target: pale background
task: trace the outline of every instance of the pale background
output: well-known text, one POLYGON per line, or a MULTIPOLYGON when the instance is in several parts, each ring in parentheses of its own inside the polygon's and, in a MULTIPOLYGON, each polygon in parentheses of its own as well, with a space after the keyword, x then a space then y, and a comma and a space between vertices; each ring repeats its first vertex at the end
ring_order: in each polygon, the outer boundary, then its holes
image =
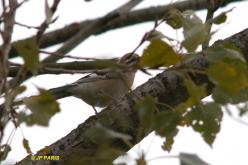
MULTIPOLYGON (((180 152, 196 153, 204 160, 213 165, 245 165, 248 161, 247 152, 248 154, 248 126, 236 122, 227 115, 225 115, 222 124, 222 128, 215 141, 212 148, 211 148, 204 142, 199 134, 194 132, 191 128, 181 128, 179 133, 176 138, 172 150, 169 154, 161 150, 162 139, 152 134, 149 136, 128 153, 126 160, 130 165, 134 164, 134 160, 144 152, 150 165, 160 165, 164 164, 179 165, 178 159, 165 157, 169 155, 176 155, 180 152), (156 157, 158 159, 149 160, 156 157)), ((92 108, 83 102, 75 98, 70 97, 59 101, 60 102, 61 112, 53 117, 48 128, 39 126, 29 127, 25 125, 21 125, 22 131, 25 137, 29 140, 31 149, 34 152, 56 141, 70 132, 91 115, 94 115, 92 108)), ((115 30, 97 36, 93 36, 68 54, 76 56, 105 58, 114 57, 118 57, 133 50, 138 44, 144 33, 152 29, 154 23, 145 23, 134 26, 115 30)), ((107 12, 124 3, 127 0, 94 0, 90 3, 86 3, 82 0, 76 0, 70 1, 66 0, 62 0, 55 15, 60 17, 56 23, 52 25, 49 30, 55 29, 76 21, 93 18, 106 14, 107 12)), ((240 2, 229 5, 220 11, 226 11, 234 7, 233 11, 229 13, 227 22, 223 25, 214 28, 218 30, 214 37, 214 40, 225 38, 242 30, 248 27, 246 18, 247 16, 248 2, 240 2)), ((44 19, 44 0, 31 0, 19 9, 16 16, 17 21, 29 25, 38 26, 44 19)), ((30 87, 25 94, 29 96, 35 94, 36 91, 35 86, 42 87, 47 89, 69 83, 75 81, 83 75, 43 75, 25 83, 30 87)), ((11 164, 16 161, 20 160, 26 156, 26 153, 22 146, 22 134, 20 129, 18 129, 11 144, 12 150, 4 164, 11 164)), ((14 30, 14 40, 21 39, 32 35, 36 31, 17 26, 14 30)), ((147 6, 168 3, 171 1, 155 0, 146 0, 135 9, 147 6)), ((142 73, 138 73, 135 80, 134 88, 145 82, 150 77, 142 73)), ((176 38, 176 32, 164 24, 159 28, 165 35, 176 38)), ((13 124, 9 124, 5 135, 8 135, 13 128, 13 124)), ((205 19, 206 12, 201 11, 196 14, 205 19)), ((56 50, 56 46, 48 50, 56 50)), ((143 46, 137 53, 142 52, 143 46)), ((9 137, 5 136, 5 140, 9 137)))

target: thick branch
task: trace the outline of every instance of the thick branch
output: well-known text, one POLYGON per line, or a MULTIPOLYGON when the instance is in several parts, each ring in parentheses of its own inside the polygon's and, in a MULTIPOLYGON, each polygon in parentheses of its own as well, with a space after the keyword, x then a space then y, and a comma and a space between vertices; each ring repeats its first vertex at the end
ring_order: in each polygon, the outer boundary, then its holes
MULTIPOLYGON (((74 157, 87 159, 88 157, 93 156, 97 151, 99 144, 91 140, 87 135, 88 130, 96 127, 96 123, 100 123, 104 126, 113 130, 130 135, 132 139, 133 146, 142 139, 137 139, 138 119, 137 114, 133 109, 133 107, 138 100, 148 95, 158 99, 158 101, 174 107, 185 101, 189 96, 186 89, 183 84, 183 77, 176 73, 179 71, 185 71, 185 68, 189 67, 197 69, 205 69, 208 65, 208 63, 204 56, 199 55, 199 56, 191 61, 176 68, 170 69, 163 72, 137 88, 135 90, 128 94, 120 100, 113 102, 111 105, 95 116, 92 116, 66 136, 46 148, 50 152, 45 155, 60 155, 60 159, 59 164, 65 164, 69 159, 74 157), (123 121, 128 123, 128 128, 122 124, 123 121)), ((248 60, 248 29, 232 36, 221 42, 233 42, 236 46, 240 48, 248 60)), ((205 75, 199 74, 193 74, 192 78, 197 85, 205 84, 207 91, 207 95, 211 94, 214 86, 207 78, 205 75)), ((53 164, 53 161, 31 161, 29 157, 18 163, 37 165, 53 164)), ((131 148, 121 141, 115 141, 111 147, 127 150, 131 148)), ((41 152, 36 155, 42 155, 41 152)), ((144 134, 142 138, 146 136, 144 134)))
MULTIPOLYGON (((152 7, 125 13, 122 13, 120 17, 117 18, 112 21, 106 26, 105 26, 94 33, 95 35, 114 29, 122 27, 124 27, 136 24, 156 20, 154 19, 162 18, 172 7, 180 9, 181 11, 190 10, 188 9, 197 10, 205 9, 208 7, 207 2, 209 0, 189 0, 187 1, 179 2, 175 3, 172 5, 163 5, 165 6, 152 7)), ((73 23, 63 28, 44 34, 41 40, 40 47, 44 48, 58 44, 66 41, 73 36, 79 31, 83 28, 94 22, 98 22, 99 20, 103 18, 103 17, 92 20, 89 20, 83 21, 80 23, 73 23)), ((12 47, 10 55, 10 57, 15 57, 18 55, 17 54, 14 48, 12 47)), ((225 0, 223 4, 221 5, 223 6, 231 2, 243 1, 241 0, 225 0)), ((35 37, 25 38, 24 40, 27 40, 35 37)), ((18 41, 17 41, 13 43, 20 42, 18 41)))

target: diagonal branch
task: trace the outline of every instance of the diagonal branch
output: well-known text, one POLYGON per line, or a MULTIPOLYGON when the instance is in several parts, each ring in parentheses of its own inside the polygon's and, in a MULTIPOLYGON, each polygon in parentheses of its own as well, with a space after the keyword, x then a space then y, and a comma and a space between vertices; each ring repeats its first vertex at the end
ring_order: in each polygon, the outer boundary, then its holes
MULTIPOLYGON (((104 26, 97 31, 93 33, 91 33, 97 35, 107 31, 136 24, 156 20, 154 19, 162 18, 168 11, 172 7, 180 9, 182 11, 188 10, 190 9, 195 10, 199 10, 206 9, 208 6, 207 0, 189 0, 185 1, 179 2, 174 3, 174 4, 147 8, 133 11, 132 12, 122 13, 120 17, 116 18, 105 26, 104 26)), ((92 23, 97 22, 101 19, 103 19, 103 17, 92 20, 89 20, 83 21, 79 23, 73 23, 64 27, 60 29, 49 32, 44 34, 41 40, 40 47, 44 48, 58 44, 66 41, 73 36, 79 31, 83 28, 88 26, 88 25, 92 23)), ((17 56, 17 54, 16 50, 12 47, 10 54, 11 59, 12 58, 17 56)), ((232 2, 242 1, 244 0, 226 0, 224 1, 226 2, 221 5, 224 6, 232 2)), ((14 42, 15 44, 19 42, 24 40, 28 40, 32 38, 34 38, 34 36, 29 38, 14 42)))
MULTIPOLYGON (((107 15, 102 18, 90 23, 86 26, 82 27, 79 32, 78 32, 68 40, 64 43, 64 45, 59 48, 56 52, 56 53, 65 54, 72 50, 74 48, 90 36, 95 33, 101 29, 112 20, 119 17, 122 13, 129 12, 129 10, 130 10, 138 4, 144 0, 131 0, 133 1, 129 1, 120 7, 107 14, 107 15)), ((50 56, 43 61, 44 63, 55 62, 63 57, 63 56, 50 56)))
MULTIPOLYGON (((209 63, 204 56, 202 56, 200 52, 198 57, 192 60, 175 68, 169 69, 158 75, 129 93, 121 99, 114 102, 97 115, 91 117, 81 124, 67 135, 61 139, 47 147, 46 148, 47 153, 38 152, 37 155, 59 155, 60 157, 59 164, 65 164, 71 158, 75 156, 79 158, 86 159, 96 154, 98 146, 101 145, 93 141, 88 137, 86 132, 90 129, 97 127, 97 123, 101 123, 105 127, 115 131, 130 135, 132 138, 132 145, 138 143, 140 139, 136 139, 137 135, 138 123, 137 111, 132 110, 136 102, 140 99, 148 95, 158 99, 159 102, 166 104, 172 107, 174 107, 185 101, 189 96, 188 92, 183 84, 183 77, 176 73, 183 71, 188 67, 198 69, 205 69, 209 63), (122 125, 120 121, 128 121, 128 128, 122 125)), ((248 29, 243 31, 219 42, 232 42, 242 51, 245 56, 246 60, 248 60, 248 29)), ((193 81, 198 85, 205 84, 207 95, 211 94, 215 86, 210 82, 206 76, 200 73, 194 73, 192 76, 193 81)), ((55 163, 52 161, 31 161, 29 156, 17 164, 36 165, 49 165, 55 163)), ((116 140, 115 142, 111 143, 114 148, 127 150, 133 147, 121 141, 116 140)), ((143 138, 150 132, 148 131, 141 137, 143 138)))

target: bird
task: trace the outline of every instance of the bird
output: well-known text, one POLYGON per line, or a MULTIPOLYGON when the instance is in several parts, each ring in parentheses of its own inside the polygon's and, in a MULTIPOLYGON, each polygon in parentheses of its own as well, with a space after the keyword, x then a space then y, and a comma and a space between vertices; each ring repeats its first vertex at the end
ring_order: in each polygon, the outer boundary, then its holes
POLYGON ((82 100, 88 104, 92 106, 97 115, 96 107, 106 107, 113 99, 117 100, 125 94, 130 90, 134 80, 137 71, 139 67, 139 63, 140 59, 139 55, 135 53, 128 53, 119 58, 117 63, 120 67, 111 68, 105 69, 105 71, 97 73, 92 73, 85 76, 81 78, 73 83, 69 84, 59 87, 48 90, 54 95, 56 99, 59 99, 71 96, 73 96, 82 100))

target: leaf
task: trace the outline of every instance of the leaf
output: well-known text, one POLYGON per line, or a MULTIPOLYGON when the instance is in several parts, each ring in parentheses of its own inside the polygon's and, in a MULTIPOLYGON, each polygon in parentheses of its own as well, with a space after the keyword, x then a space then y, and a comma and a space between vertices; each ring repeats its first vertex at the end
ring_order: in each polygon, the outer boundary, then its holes
POLYGON ((192 107, 190 111, 186 113, 185 118, 186 123, 191 126, 194 130, 200 133, 205 141, 205 142, 211 146, 213 143, 217 134, 220 130, 221 121, 223 116, 223 113, 219 104, 217 104, 212 102, 210 103, 202 104, 198 104, 192 107))
POLYGON ((11 147, 9 145, 5 144, 3 145, 1 145, 0 148, 0 162, 6 159, 8 155, 11 150, 11 147))
POLYGON ((186 100, 185 104, 187 107, 191 107, 193 105, 197 103, 205 96, 206 96, 206 90, 204 85, 198 86, 189 78, 185 78, 187 79, 184 79, 184 84, 186 87, 190 96, 189 97, 187 101, 186 100))
POLYGON ((24 122, 29 123, 31 123, 31 117, 25 113, 24 112, 21 112, 17 113, 16 117, 17 121, 18 122, 16 122, 18 126, 22 123, 24 122))
POLYGON ((183 18, 181 11, 175 8, 171 8, 173 9, 169 9, 168 14, 168 16, 166 18, 166 23, 172 27, 172 28, 177 29, 181 28, 182 26, 182 18, 183 20, 182 16, 183 18))
POLYGON ((242 89, 236 93, 234 94, 227 93, 226 91, 221 88, 217 86, 217 88, 216 86, 212 95, 212 97, 216 103, 219 103, 223 105, 228 104, 226 103, 232 104, 236 104, 240 103, 245 102, 248 100, 248 88, 242 89))
POLYGON ((24 137, 22 143, 24 148, 28 154, 31 154, 32 152, 30 148, 29 141, 26 139, 24 137))
POLYGON ((220 13, 220 14, 213 18, 212 22, 215 24, 221 24, 225 22, 227 18, 227 13, 231 12, 233 9, 230 9, 230 10, 220 13))
POLYGON ((215 24, 219 24, 217 25, 224 23, 226 21, 227 17, 226 12, 224 12, 220 14, 213 19, 213 23, 215 24))
POLYGON ((160 39, 165 37, 162 32, 160 32, 156 30, 151 30, 150 32, 146 33, 145 39, 148 41, 152 41, 154 39, 160 39))
POLYGON ((185 38, 183 42, 182 41, 182 46, 186 48, 188 52, 192 52, 196 50, 198 46, 207 41, 210 40, 210 34, 208 33, 208 29, 207 25, 202 24, 202 25, 195 26, 188 30, 184 30, 184 38, 185 38))
POLYGON ((166 137, 166 139, 163 144, 162 147, 163 150, 170 152, 172 148, 172 146, 174 143, 174 137, 175 135, 171 137, 166 137))
POLYGON ((37 45, 35 40, 34 39, 31 39, 27 40, 22 40, 17 43, 16 42, 13 46, 18 53, 23 58, 25 65, 29 71, 30 70, 33 74, 37 73, 37 71, 39 68, 39 49, 37 45))
POLYGON ((156 115, 154 120, 155 128, 156 133, 161 136, 164 137, 168 136, 173 135, 175 134, 177 125, 179 121, 179 115, 177 113, 173 112, 162 112, 156 115))
POLYGON ((179 61, 180 57, 173 49, 172 47, 171 47, 165 42, 159 39, 153 39, 150 44, 144 51, 142 56, 141 57, 140 65, 143 67, 147 67, 154 68, 161 66, 170 66, 175 64, 179 61))
POLYGON ((25 122, 29 125, 37 124, 40 125, 44 126, 48 126, 49 121, 51 118, 53 116, 60 111, 58 103, 57 103, 55 98, 50 92, 43 89, 39 89, 40 94, 36 96, 32 96, 24 99, 23 101, 26 106, 31 110, 32 114, 28 116, 27 117, 26 115, 27 119, 25 122))
POLYGON ((207 60, 211 62, 212 63, 216 62, 220 60, 227 59, 234 60, 238 60, 244 63, 246 63, 246 61, 243 55, 240 50, 234 44, 230 42, 224 42, 226 43, 220 42, 222 43, 217 43, 212 46, 204 51, 204 54, 206 54, 207 60))
POLYGON ((180 165, 208 165, 208 164, 199 158, 196 154, 180 153, 179 156, 180 161, 180 165))
POLYGON ((211 39, 209 38, 211 37, 208 30, 209 29, 209 25, 208 24, 204 24, 201 20, 195 13, 194 11, 189 10, 184 12, 183 13, 182 22, 183 26, 184 42, 183 40, 182 44, 188 51, 189 52, 193 52, 198 46, 199 45, 211 39))
POLYGON ((164 147, 162 148, 168 150, 169 152, 174 141, 173 139, 176 135, 178 131, 177 126, 179 122, 180 117, 179 116, 176 112, 166 111, 167 112, 162 112, 156 115, 154 121, 154 127, 156 134, 160 135, 162 137, 166 137, 166 147, 164 147))
POLYGON ((203 24, 202 19, 201 21, 200 17, 197 16, 193 10, 187 10, 182 13, 183 18, 182 19, 183 27, 186 31, 191 29, 193 27, 197 27, 195 26, 201 25, 203 24))
POLYGON ((125 142, 127 142, 132 139, 132 137, 126 134, 122 133, 116 131, 105 127, 98 123, 97 123, 95 127, 87 130, 84 134, 87 137, 93 142, 97 144, 107 143, 108 142, 112 142, 113 140, 120 139, 124 141, 125 142))
POLYGON ((247 64, 244 63, 239 60, 229 59, 225 59, 211 64, 207 70, 207 74, 210 80, 227 93, 231 95, 234 95, 238 93, 241 89, 246 88, 248 87, 248 71, 247 64))
POLYGON ((20 86, 16 87, 11 90, 9 91, 11 92, 6 93, 5 99, 6 98, 5 102, 5 106, 7 107, 11 107, 13 104, 14 99, 15 101, 16 96, 17 96, 22 93, 26 90, 26 87, 24 86, 20 86))
POLYGON ((248 67, 246 61, 244 57, 240 51, 233 43, 227 42, 225 43, 218 43, 216 44, 211 48, 204 52, 207 56, 207 58, 210 62, 212 64, 208 67, 207 72, 207 74, 210 80, 218 86, 224 91, 229 94, 233 95, 237 93, 242 89, 248 87, 248 67))
POLYGON ((157 108, 152 97, 147 96, 142 100, 136 103, 134 110, 137 111, 139 118, 139 124, 138 131, 137 135, 138 139, 144 135, 145 135, 150 131, 152 130, 153 123, 154 117, 154 113, 157 109, 157 108))
POLYGON ((173 112, 161 112, 155 116, 155 120, 154 122, 155 126, 155 130, 157 134, 163 137, 170 136, 175 134, 177 125, 179 121, 179 115, 177 113, 173 112))

